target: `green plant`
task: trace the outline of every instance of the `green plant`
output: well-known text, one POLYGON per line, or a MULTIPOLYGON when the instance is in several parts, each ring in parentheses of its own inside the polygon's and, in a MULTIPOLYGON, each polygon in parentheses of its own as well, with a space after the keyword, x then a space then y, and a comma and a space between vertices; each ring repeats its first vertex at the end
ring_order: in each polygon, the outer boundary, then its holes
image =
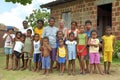
POLYGON ((118 58, 117 55, 118 52, 120 52, 120 40, 116 40, 118 41, 115 41, 114 54, 115 52, 114 57, 114 58, 118 58))

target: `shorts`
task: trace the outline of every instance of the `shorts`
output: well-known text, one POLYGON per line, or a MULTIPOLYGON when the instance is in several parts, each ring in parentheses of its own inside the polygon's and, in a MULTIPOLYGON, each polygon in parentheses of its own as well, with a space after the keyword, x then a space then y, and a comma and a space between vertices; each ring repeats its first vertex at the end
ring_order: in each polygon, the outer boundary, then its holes
POLYGON ((65 63, 66 61, 66 57, 58 57, 58 62, 61 63, 65 63))
POLYGON ((90 53, 89 57, 90 59, 90 64, 95 64, 93 63, 98 64, 100 63, 100 54, 98 53, 90 53))
POLYGON ((22 54, 16 51, 14 51, 14 56, 15 54, 16 58, 20 58, 20 54, 22 54))
POLYGON ((5 54, 8 55, 12 55, 12 48, 5 48, 4 51, 5 49, 5 54))
POLYGON ((50 56, 46 57, 42 57, 42 69, 50 69, 50 56))
MULTIPOLYGON (((87 48, 86 48, 82 51, 84 52, 78 53, 76 54, 79 56, 86 56, 87 54, 87 48)), ((82 45, 78 45, 77 48, 79 50, 81 50, 86 46, 82 45)))
POLYGON ((56 48, 52 48, 52 51, 50 53, 50 57, 52 61, 56 61, 56 55, 57 51, 56 48))
POLYGON ((24 52, 24 59, 32 59, 32 54, 28 53, 29 52, 24 52))
POLYGON ((112 53, 113 55, 112 51, 105 51, 104 54, 103 58, 104 56, 104 62, 112 62, 112 53))
POLYGON ((76 51, 71 51, 73 50, 69 51, 68 52, 68 60, 71 60, 76 59, 76 51))
POLYGON ((42 57, 41 53, 35 53, 33 56, 33 60, 36 64, 36 62, 41 62, 42 61, 42 57))

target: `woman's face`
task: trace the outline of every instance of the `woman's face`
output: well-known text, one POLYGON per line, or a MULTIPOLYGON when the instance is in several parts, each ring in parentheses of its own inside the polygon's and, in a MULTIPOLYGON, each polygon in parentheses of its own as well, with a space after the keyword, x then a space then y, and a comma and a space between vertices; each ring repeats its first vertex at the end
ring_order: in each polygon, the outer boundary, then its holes
POLYGON ((73 23, 71 25, 71 30, 75 30, 76 29, 76 25, 77 24, 73 23))
POLYGON ((60 28, 64 28, 64 22, 60 22, 60 24, 59 22, 60 28))
POLYGON ((39 21, 38 24, 38 28, 42 28, 43 26, 42 22, 39 21))

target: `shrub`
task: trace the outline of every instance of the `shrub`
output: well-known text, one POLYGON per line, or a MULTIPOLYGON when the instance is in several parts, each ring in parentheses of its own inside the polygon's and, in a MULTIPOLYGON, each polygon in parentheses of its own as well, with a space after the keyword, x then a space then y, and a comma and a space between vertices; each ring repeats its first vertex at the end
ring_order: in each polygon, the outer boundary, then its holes
POLYGON ((115 41, 114 54, 115 52, 114 57, 114 58, 118 58, 117 53, 120 52, 120 40, 116 40, 118 41, 115 41))

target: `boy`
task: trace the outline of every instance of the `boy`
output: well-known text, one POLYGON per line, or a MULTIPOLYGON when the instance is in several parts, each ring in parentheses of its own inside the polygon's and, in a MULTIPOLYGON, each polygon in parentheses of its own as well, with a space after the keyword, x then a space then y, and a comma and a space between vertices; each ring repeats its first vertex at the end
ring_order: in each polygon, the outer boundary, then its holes
POLYGON ((49 71, 48 71, 50 68, 50 51, 52 50, 49 44, 49 40, 48 37, 44 37, 43 40, 43 46, 41 46, 42 56, 43 54, 42 61, 42 69, 44 69, 45 70, 43 74, 49 75, 48 74, 49 71))
POLYGON ((12 69, 13 65, 12 61, 13 63, 12 58, 12 52, 13 44, 15 36, 13 33, 14 29, 12 28, 8 28, 7 32, 3 35, 3 39, 5 42, 4 49, 5 47, 6 60, 6 65, 5 69, 9 70, 10 69, 12 69), (9 69, 9 62, 10 64, 12 64, 10 67, 9 69), (10 58, 10 62, 9 61, 10 58))
POLYGON ((56 48, 56 35, 58 30, 59 29, 54 26, 55 22, 55 18, 53 17, 51 17, 48 22, 49 22, 49 26, 45 27, 42 35, 42 38, 46 36, 47 37, 49 38, 49 42, 52 49, 50 53, 51 63, 50 72, 52 72, 52 68, 53 68, 54 61, 56 61, 56 51, 57 53, 56 48))

